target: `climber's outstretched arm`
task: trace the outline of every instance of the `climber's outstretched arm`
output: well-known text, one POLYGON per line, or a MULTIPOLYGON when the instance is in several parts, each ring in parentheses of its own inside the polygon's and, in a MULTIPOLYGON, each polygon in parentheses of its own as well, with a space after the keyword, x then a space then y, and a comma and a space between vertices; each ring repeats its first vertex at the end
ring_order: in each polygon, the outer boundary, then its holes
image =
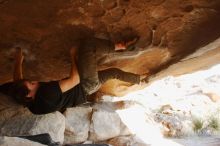
POLYGON ((21 48, 20 47, 16 47, 15 58, 14 70, 13 75, 13 80, 16 81, 23 79, 23 76, 22 67, 24 56, 21 48))
POLYGON ((68 91, 70 89, 74 87, 78 84, 80 83, 80 79, 77 66, 76 64, 77 52, 76 53, 77 49, 78 48, 71 48, 70 52, 72 59, 72 64, 71 68, 70 75, 69 77, 59 81, 59 84, 62 92, 68 91))

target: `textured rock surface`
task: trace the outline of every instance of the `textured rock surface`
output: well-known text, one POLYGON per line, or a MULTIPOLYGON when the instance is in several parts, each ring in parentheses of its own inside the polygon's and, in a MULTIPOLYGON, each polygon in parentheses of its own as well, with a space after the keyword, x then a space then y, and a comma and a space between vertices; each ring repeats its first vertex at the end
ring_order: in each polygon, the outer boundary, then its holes
POLYGON ((65 133, 65 138, 64 143, 80 143, 86 141, 88 138, 89 133, 90 121, 92 113, 92 108, 90 107, 78 107, 74 108, 70 108, 66 110, 64 114, 66 118, 65 133))
POLYGON ((201 48, 195 52, 179 61, 179 62, 170 66, 157 74, 153 77, 152 77, 150 81, 154 81, 170 75, 176 76, 194 72, 200 70, 202 70, 210 68, 210 67, 220 63, 220 41, 220 37, 213 42, 201 48))
POLYGON ((122 135, 127 135, 131 134, 130 132, 125 125, 124 125, 116 111, 118 107, 119 108, 116 103, 108 103, 108 102, 106 103, 98 104, 93 107, 93 113, 91 121, 92 122, 90 126, 90 138, 88 139, 95 141, 101 141, 105 140, 122 135))
POLYGON ((70 63, 68 53, 68 49, 71 45, 72 40, 84 36, 91 35, 102 36, 114 40, 121 35, 114 32, 128 27, 134 30, 140 37, 137 45, 139 50, 145 50, 142 54, 134 59, 120 60, 116 60, 100 66, 100 69, 108 67, 119 67, 123 70, 141 74, 150 72, 153 73, 157 71, 165 64, 177 61, 186 54, 190 53, 199 47, 213 40, 219 36, 220 32, 220 17, 219 13, 220 9, 220 1, 196 0, 128 0, 111 0, 95 0, 91 1, 87 0, 74 0, 76 1, 67 0, 10 1, 4 0, 0 2, 0 22, 1 20, 0 29, 0 82, 4 82, 11 79, 12 63, 12 54, 14 46, 22 46, 25 50, 26 54, 25 65, 25 76, 32 79, 41 80, 46 80, 59 79, 67 76, 70 63))
POLYGON ((12 137, 0 137, 0 145, 3 146, 45 146, 45 145, 35 142, 20 138, 12 137))

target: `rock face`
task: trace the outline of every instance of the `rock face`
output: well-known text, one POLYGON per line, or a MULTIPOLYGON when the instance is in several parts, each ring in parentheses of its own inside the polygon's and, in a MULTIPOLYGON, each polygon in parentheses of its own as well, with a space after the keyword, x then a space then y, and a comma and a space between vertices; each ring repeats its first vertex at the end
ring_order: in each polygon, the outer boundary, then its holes
POLYGON ((185 55, 215 39, 220 35, 220 1, 196 0, 188 0, 184 1, 180 0, 117 0, 96 0, 92 1, 86 0, 77 0, 73 1, 67 0, 50 0, 28 1, 12 1, 2 0, 0 3, 0 22, 1 20, 0 29, 0 82, 5 82, 11 79, 12 66, 13 62, 12 55, 14 46, 21 46, 25 51, 25 76, 34 80, 39 80, 43 81, 59 79, 68 76, 68 72, 70 67, 70 59, 68 55, 68 50, 74 40, 86 36, 95 36, 115 40, 123 35, 129 35, 129 32, 123 31, 127 27, 137 34, 140 38, 137 44, 137 49, 144 51, 138 57, 130 59, 122 59, 118 58, 114 61, 106 63, 98 67, 101 69, 112 67, 118 67, 126 71, 142 74, 147 73, 151 74, 158 71, 165 65, 178 60, 185 55), (121 31, 120 34, 115 32, 121 31))

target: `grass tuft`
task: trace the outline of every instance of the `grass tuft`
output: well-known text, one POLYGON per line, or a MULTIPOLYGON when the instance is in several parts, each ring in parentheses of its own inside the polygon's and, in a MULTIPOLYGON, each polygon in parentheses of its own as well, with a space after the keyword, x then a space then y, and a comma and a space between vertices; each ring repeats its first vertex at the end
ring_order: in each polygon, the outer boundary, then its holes
POLYGON ((200 119, 194 119, 193 122, 193 130, 196 132, 198 132, 202 130, 204 122, 203 124, 203 121, 200 119))
POLYGON ((214 117, 212 117, 209 122, 209 127, 210 127, 215 130, 219 130, 220 127, 218 119, 214 117))

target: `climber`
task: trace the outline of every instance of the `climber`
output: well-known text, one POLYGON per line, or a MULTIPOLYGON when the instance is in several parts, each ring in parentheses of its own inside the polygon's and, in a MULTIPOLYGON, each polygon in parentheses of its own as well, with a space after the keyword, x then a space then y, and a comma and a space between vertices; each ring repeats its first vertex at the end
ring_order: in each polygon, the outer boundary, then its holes
POLYGON ((110 62, 115 56, 119 57, 117 59, 125 58, 129 58, 137 56, 139 52, 136 50, 134 50, 135 46, 133 45, 137 42, 138 38, 137 36, 133 36, 129 37, 123 38, 123 40, 119 40, 114 43, 111 41, 94 37, 82 40, 81 41, 76 48, 78 48, 78 64, 79 64, 78 68, 80 76, 80 84, 81 82, 83 88, 86 95, 90 95, 98 90, 103 83, 110 79, 117 79, 135 84, 139 84, 141 80, 141 79, 145 77, 144 75, 142 76, 135 74, 127 72, 125 72, 117 68, 111 68, 103 70, 99 70, 98 66, 107 62, 110 62))
MULTIPOLYGON (((58 81, 42 82, 28 80, 23 78, 22 69, 22 65, 24 58, 22 51, 22 49, 18 47, 16 50, 15 57, 14 80, 13 82, 6 83, 0 86, 0 92, 4 93, 14 98, 19 103, 24 105, 28 107, 32 113, 37 114, 44 114, 56 111, 64 111, 67 107, 71 107, 76 106, 82 104, 86 102, 86 97, 95 92, 100 88, 95 87, 91 87, 94 85, 88 75, 87 83, 85 78, 81 80, 81 75, 79 75, 78 70, 76 63, 77 55, 77 47, 70 49, 70 53, 72 58, 72 65, 69 77, 58 81), (89 91, 86 87, 90 88, 93 91, 89 91)), ((124 72, 118 69, 111 68, 101 71, 95 70, 99 78, 97 82, 102 83, 109 79, 115 78, 127 81, 132 81, 135 83, 140 83, 140 76, 132 73, 124 72)), ((79 67, 83 68, 82 66, 86 64, 79 64, 83 62, 80 60, 83 55, 81 54, 80 49, 78 56, 79 67)), ((118 49, 117 46, 124 49, 122 44, 118 44, 120 45, 116 45, 116 49, 118 49)), ((89 65, 86 67, 90 69, 89 65)), ((87 60, 88 62, 92 60, 87 60)), ((92 71, 87 70, 88 72, 92 71)))

